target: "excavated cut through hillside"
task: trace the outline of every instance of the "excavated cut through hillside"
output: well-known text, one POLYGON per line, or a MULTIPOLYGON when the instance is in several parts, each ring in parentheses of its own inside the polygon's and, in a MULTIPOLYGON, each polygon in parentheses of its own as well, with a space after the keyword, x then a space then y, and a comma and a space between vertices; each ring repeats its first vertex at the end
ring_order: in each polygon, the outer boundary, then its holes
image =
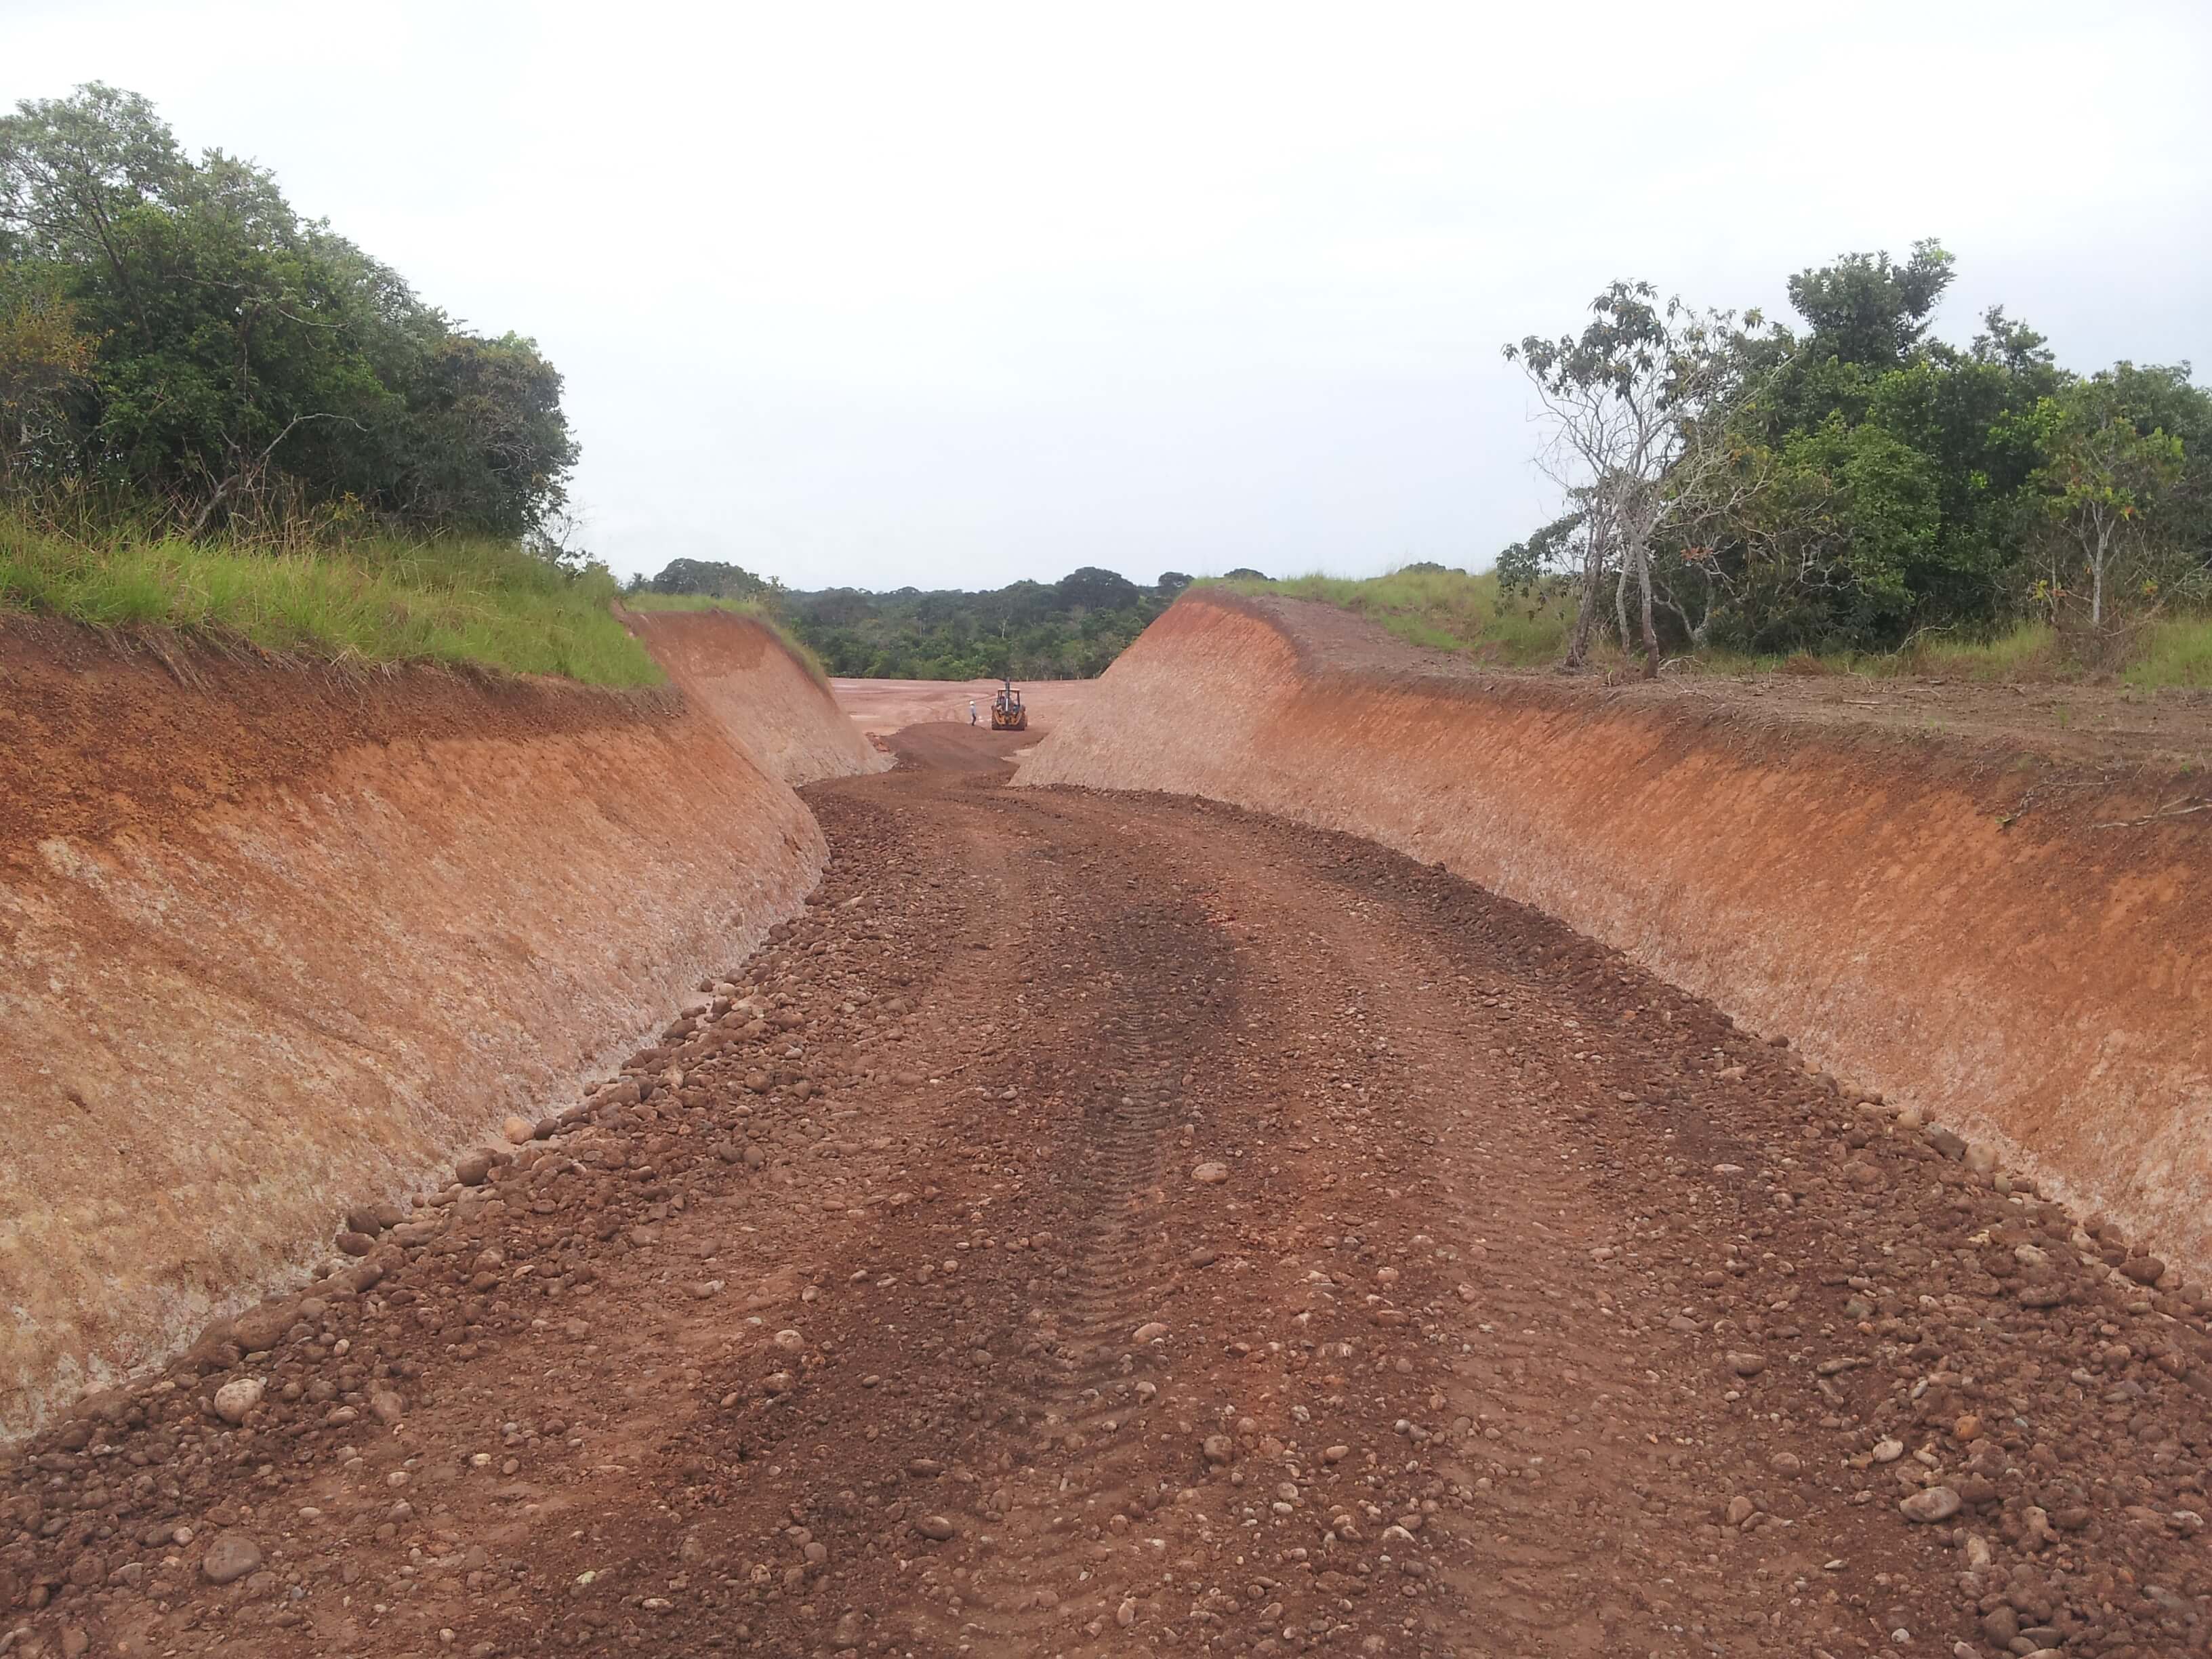
POLYGON ((503 1655, 1364 1655, 2178 1654, 2203 1648, 2212 1589, 2202 1553, 2212 1336, 2144 1255, 1875 1106, 1855 1103, 1706 1002, 1533 910, 1369 842, 1187 798, 1004 787, 1018 740, 939 725, 899 735, 900 769, 809 788, 830 854, 802 915, 708 976, 649 1045, 505 1152, 422 1194, 361 1261, 217 1328, 168 1371, 94 1400, 0 1468, 0 1600, 14 1653, 503 1655))
POLYGON ((0 939, 10 971, 0 995, 0 1438, 35 1425, 56 1403, 173 1353, 215 1317, 325 1260, 348 1211, 393 1200, 513 1115, 528 1119, 631 1047, 705 967, 749 947, 815 883, 824 845, 787 781, 872 764, 823 688, 757 623, 723 617, 688 637, 684 674, 742 686, 717 702, 674 691, 618 693, 487 675, 275 666, 252 656, 15 623, 0 632, 0 939))

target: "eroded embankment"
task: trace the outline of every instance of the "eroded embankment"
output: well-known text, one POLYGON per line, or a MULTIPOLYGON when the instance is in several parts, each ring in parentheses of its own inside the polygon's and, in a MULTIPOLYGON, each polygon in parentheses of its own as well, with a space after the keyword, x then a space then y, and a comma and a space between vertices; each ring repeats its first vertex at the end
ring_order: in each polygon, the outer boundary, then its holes
POLYGON ((623 611, 623 622, 641 639, 686 699, 794 787, 825 778, 884 769, 890 759, 874 749, 840 708, 828 685, 812 682, 813 696, 803 693, 798 682, 811 674, 769 628, 719 611, 623 611))
POLYGON ((1716 701, 1629 699, 1522 678, 1424 675, 1348 665, 1315 641, 1345 627, 1298 606, 1193 594, 1163 616, 1021 768, 1019 782, 1192 793, 1352 832, 1449 867, 1572 924, 1859 1084, 1917 1103, 1933 1119, 1996 1142, 2010 1164, 2116 1218, 2201 1269, 2212 1262, 2212 813, 2131 823, 2174 799, 2170 779, 2106 776, 1936 740, 1762 723, 1716 701))
POLYGON ((328 1254, 337 1218, 348 1206, 399 1194, 459 1146, 573 1085, 659 1020, 702 971, 737 959, 815 883, 824 843, 780 769, 820 776, 849 729, 824 691, 753 623, 714 618, 735 653, 750 662, 751 728, 782 736, 764 762, 680 693, 618 694, 418 671, 363 676, 120 650, 72 630, 0 633, 0 1434, 32 1426, 48 1403, 190 1338, 215 1315, 328 1254))

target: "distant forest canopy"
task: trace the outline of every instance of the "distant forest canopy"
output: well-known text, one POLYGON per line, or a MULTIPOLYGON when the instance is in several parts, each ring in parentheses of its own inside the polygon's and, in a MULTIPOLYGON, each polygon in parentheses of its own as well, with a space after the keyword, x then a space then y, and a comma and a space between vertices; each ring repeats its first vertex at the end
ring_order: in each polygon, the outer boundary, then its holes
POLYGON ((2044 336, 1993 307, 1965 348, 1932 337, 1929 321, 1955 273, 1951 254, 1929 240, 1900 264, 1884 253, 1853 253, 1789 279, 1798 327, 1661 299, 1650 284, 1617 283, 1595 298, 1580 333, 1524 338, 1504 349, 1532 381, 1547 417, 1539 463, 1561 489, 1560 516, 1502 553, 1497 568, 1506 585, 1572 612, 1565 658, 1575 665, 1608 633, 1656 673, 1663 653, 1711 647, 1753 653, 1893 649, 1934 630, 1970 635, 2031 619, 2051 625, 2088 659, 2124 651, 2130 634, 2162 611, 2200 611, 2212 602, 2212 394, 2193 382, 2190 365, 2117 364, 2086 375, 2058 367, 2044 336))
POLYGON ((213 149, 189 156, 144 97, 93 82, 62 100, 25 100, 0 121, 0 501, 47 520, 129 521, 159 532, 249 534, 277 523, 424 535, 452 532, 527 540, 557 559, 568 480, 578 453, 561 405, 562 378, 527 337, 474 332, 416 296, 402 277, 321 222, 300 216, 266 169, 213 149))
POLYGON ((1102 672, 1194 580, 1181 572, 1166 572, 1147 587, 1107 569, 1085 566, 1050 584, 1025 580, 992 592, 902 589, 880 593, 850 588, 796 592, 732 564, 678 559, 652 578, 633 578, 629 591, 763 602, 836 676, 945 680, 1010 677, 1030 680, 1092 677, 1102 672))

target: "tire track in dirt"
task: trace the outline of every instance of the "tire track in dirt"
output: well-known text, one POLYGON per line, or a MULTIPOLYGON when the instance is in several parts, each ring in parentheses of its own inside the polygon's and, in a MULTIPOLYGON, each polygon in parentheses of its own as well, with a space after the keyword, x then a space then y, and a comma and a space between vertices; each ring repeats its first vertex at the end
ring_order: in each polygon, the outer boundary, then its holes
MULTIPOLYGON (((1048 1103, 1058 1131, 1047 1158, 1061 1177, 1037 1202, 1009 1216, 1054 1262, 1049 1274, 1021 1286, 1035 1364, 989 1368, 981 1397, 986 1431, 961 1449, 964 1459, 1000 1474, 946 1520, 990 1545, 991 1560, 916 1608, 906 1632, 919 1650, 1032 1655, 1097 1637, 1120 1604, 1096 1607, 1103 1538, 1122 1538, 1180 1490, 1182 1470, 1160 1458, 1157 1422, 1172 1398, 1170 1328, 1157 1321, 1170 1273, 1160 1206, 1203 1112, 1190 1087, 1203 1069, 1203 1037, 1236 989, 1226 957, 1188 901, 1160 902, 1160 887, 1181 884, 1158 869, 1141 893, 1057 813, 1045 813, 1054 830, 1083 852, 1044 861, 1036 870, 1050 944, 1032 978, 1041 1016, 1030 1028, 1021 1061, 994 1077, 986 1093, 1048 1103)), ((1016 836, 1041 816, 1027 804, 1001 797, 994 814, 1016 836)))

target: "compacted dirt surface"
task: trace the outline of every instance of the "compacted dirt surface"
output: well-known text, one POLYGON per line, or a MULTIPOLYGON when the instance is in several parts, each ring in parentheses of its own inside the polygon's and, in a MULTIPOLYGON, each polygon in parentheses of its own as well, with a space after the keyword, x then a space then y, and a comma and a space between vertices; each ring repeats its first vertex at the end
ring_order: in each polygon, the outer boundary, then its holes
MULTIPOLYGON (((999 680, 933 681, 839 678, 831 681, 837 700, 858 730, 874 738, 923 724, 967 724, 969 705, 975 704, 981 724, 988 728, 990 706, 1002 687, 999 680)), ((1095 680, 1017 681, 1030 717, 1028 740, 1036 742, 1044 730, 1087 702, 1098 682, 1095 680)))
POLYGON ((325 1279, 218 1328, 171 1370, 85 1402, 73 1419, 0 1456, 0 1652, 80 1654, 1448 1655, 2174 1655, 2207 1648, 2207 1343, 2193 1286, 2029 1194, 1975 1149, 1796 1063, 1791 1052, 1540 916, 1373 846, 1185 799, 1006 788, 1003 738, 937 726, 900 734, 901 769, 810 789, 836 858, 805 915, 701 994, 623 1073, 408 1207, 354 1214, 325 1279))

